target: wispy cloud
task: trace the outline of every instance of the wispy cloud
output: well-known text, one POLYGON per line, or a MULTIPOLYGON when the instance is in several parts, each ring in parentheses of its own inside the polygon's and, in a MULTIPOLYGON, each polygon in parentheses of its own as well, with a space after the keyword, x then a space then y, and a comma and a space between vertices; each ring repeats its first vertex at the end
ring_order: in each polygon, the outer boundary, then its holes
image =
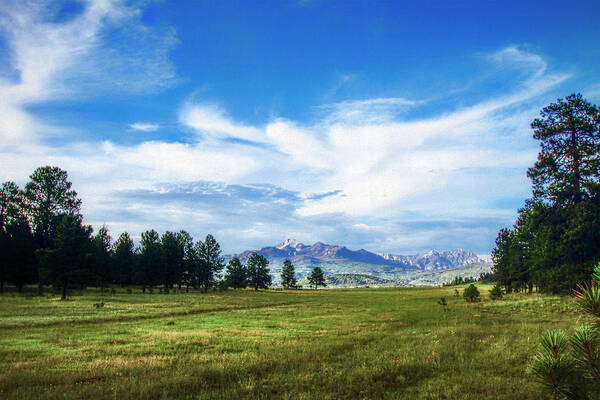
POLYGON ((264 141, 264 132, 258 128, 234 122, 226 116, 225 111, 220 107, 214 104, 196 104, 186 103, 180 112, 180 121, 185 125, 194 129, 201 134, 213 138, 225 138, 229 137, 258 142, 264 141))
POLYGON ((136 93, 154 91, 176 82, 174 68, 168 57, 168 52, 176 42, 175 31, 155 31, 144 26, 140 21, 139 8, 134 4, 126 5, 118 0, 96 0, 85 2, 80 11, 65 21, 53 20, 49 12, 52 8, 49 1, 24 2, 7 0, 0 4, 0 33, 8 45, 10 69, 17 78, 0 78, 0 118, 2 122, 0 136, 4 145, 23 144, 60 130, 47 125, 27 111, 26 106, 50 100, 96 96, 101 93, 130 92, 136 93), (140 35, 146 37, 144 41, 135 40, 140 35))
POLYGON ((140 122, 129 124, 129 128, 133 130, 145 132, 152 132, 157 131, 160 127, 160 125, 155 123, 140 122))
POLYGON ((392 97, 390 98, 375 98, 359 100, 348 100, 336 103, 323 105, 319 108, 326 114, 326 122, 330 124, 338 123, 353 124, 373 124, 390 121, 405 113, 413 107, 424 104, 426 101, 412 100, 392 97))

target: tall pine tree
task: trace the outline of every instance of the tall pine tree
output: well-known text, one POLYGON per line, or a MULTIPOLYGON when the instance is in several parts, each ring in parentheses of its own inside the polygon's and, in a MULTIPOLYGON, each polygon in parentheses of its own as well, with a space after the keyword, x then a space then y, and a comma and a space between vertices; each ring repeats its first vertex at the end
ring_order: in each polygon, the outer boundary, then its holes
POLYGON ((256 290, 260 289, 258 288, 267 289, 271 285, 272 281, 269 271, 268 267, 269 261, 263 256, 256 253, 252 253, 249 257, 247 263, 248 285, 256 290))
POLYGON ((288 289, 295 289, 297 286, 297 282, 295 278, 295 271, 294 267, 292 263, 289 259, 286 259, 283 264, 281 275, 281 281, 283 288, 288 289))
POLYGON ((243 288, 247 287, 247 273, 246 268, 237 257, 233 257, 227 264, 226 269, 225 277, 224 277, 226 285, 235 289, 239 288, 243 288))

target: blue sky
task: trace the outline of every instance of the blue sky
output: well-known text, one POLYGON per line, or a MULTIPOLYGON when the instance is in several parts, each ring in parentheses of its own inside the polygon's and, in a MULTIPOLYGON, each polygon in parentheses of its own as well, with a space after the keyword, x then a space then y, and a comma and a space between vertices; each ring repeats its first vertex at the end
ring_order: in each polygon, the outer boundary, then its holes
POLYGON ((401 254, 431 249, 444 250, 461 247, 488 255, 499 228, 512 225, 517 209, 531 193, 525 170, 534 163, 539 148, 528 125, 543 106, 577 91, 594 103, 600 103, 598 2, 592 1, 565 2, 512 1, 297 1, 9 1, 0 3, 0 179, 24 184, 35 167, 51 164, 67 170, 84 203, 85 221, 97 227, 106 223, 114 237, 125 230, 137 238, 144 229, 187 230, 197 239, 212 232, 227 253, 274 244, 291 237, 307 243, 318 241, 401 254))

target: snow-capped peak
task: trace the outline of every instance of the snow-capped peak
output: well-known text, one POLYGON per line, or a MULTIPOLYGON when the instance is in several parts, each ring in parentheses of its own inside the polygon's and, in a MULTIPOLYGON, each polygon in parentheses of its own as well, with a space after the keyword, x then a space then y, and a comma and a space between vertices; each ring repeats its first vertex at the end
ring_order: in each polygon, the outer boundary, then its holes
POLYGON ((295 248, 304 247, 304 245, 302 243, 295 239, 288 239, 283 242, 277 245, 276 248, 281 250, 285 248, 290 247, 295 248))

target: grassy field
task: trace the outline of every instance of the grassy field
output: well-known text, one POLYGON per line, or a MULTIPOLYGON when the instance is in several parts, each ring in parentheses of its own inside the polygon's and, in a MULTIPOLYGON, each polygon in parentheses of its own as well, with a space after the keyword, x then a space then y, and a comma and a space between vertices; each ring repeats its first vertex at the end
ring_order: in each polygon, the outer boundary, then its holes
POLYGON ((117 294, 109 297, 91 293, 61 301, 56 297, 22 297, 10 294, 0 297, 0 398, 15 399, 95 398, 192 399, 288 398, 309 399, 368 398, 417 399, 543 399, 543 394, 528 372, 528 365, 541 333, 551 327, 571 328, 579 317, 568 297, 515 294, 495 303, 487 298, 488 286, 480 286, 484 299, 482 303, 469 304, 454 296, 454 288, 424 288, 276 291, 255 292, 251 291, 178 294, 117 294), (442 296, 448 297, 449 311, 445 312, 436 301, 442 296))

